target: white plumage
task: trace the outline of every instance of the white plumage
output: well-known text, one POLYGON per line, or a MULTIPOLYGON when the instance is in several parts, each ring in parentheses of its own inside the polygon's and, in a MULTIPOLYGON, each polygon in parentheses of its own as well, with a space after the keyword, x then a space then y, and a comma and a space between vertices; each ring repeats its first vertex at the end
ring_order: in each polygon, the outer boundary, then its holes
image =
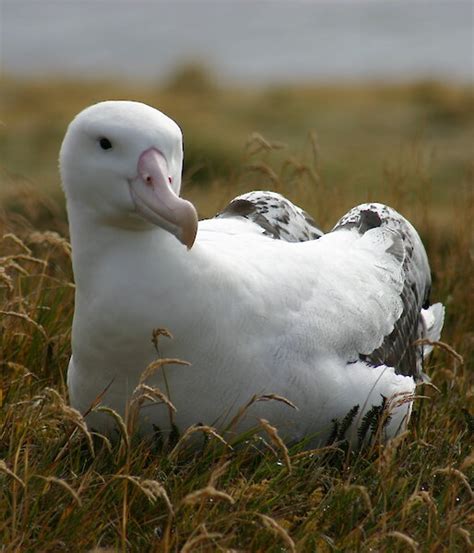
MULTIPOLYGON (((69 127, 61 149, 60 165, 70 224, 76 292, 71 361, 67 375, 71 404, 84 413, 104 390, 101 402, 123 414, 143 370, 158 356, 151 339, 153 328, 167 328, 175 338, 160 340, 160 355, 190 361, 191 366, 168 366, 148 380, 167 394, 177 409, 174 422, 181 432, 193 423, 211 424, 223 431, 237 411, 255 394, 280 394, 296 404, 298 411, 274 400, 254 404, 234 432, 255 426, 260 416, 269 419, 288 441, 309 437, 312 445, 327 440, 335 425, 354 407, 354 422, 345 435, 354 442, 364 415, 375 406, 388 405, 391 414, 384 431, 391 437, 406 425, 412 404, 399 398, 413 392, 422 372, 423 351, 411 344, 418 337, 439 338, 444 310, 440 304, 428 307, 430 276, 425 250, 414 228, 394 210, 376 203, 356 207, 324 236, 308 215, 280 196, 260 192, 241 197, 216 218, 198 222, 193 206, 179 197, 182 163, 181 131, 173 121, 149 106, 133 102, 103 102, 82 111, 69 127)), ((140 422, 143 432, 171 430, 167 406, 156 404, 143 407, 140 422)), ((87 418, 89 425, 104 432, 114 424, 108 415, 92 411, 87 418)))

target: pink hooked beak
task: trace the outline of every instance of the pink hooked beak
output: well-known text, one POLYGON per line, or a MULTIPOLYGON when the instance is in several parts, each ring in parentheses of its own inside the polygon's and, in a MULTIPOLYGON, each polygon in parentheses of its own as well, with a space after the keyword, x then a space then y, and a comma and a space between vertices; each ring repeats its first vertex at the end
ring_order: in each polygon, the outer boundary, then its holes
POLYGON ((138 177, 131 181, 130 186, 131 195, 137 210, 144 218, 174 234, 189 250, 194 243, 198 225, 198 218, 194 206, 188 201, 178 196, 172 187, 172 179, 169 173, 166 159, 160 151, 154 148, 149 148, 141 154, 137 165, 138 177))

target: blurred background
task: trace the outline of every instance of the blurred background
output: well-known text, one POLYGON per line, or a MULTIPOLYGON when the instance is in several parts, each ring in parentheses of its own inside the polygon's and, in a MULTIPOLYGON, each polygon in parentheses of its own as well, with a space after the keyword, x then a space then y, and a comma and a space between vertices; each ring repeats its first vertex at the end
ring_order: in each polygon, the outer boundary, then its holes
POLYGON ((334 0, 326 1, 282 0, 278 1, 220 0, 117 1, 109 0, 6 0, 3 4, 3 67, 5 72, 25 76, 113 77, 162 81, 178 66, 191 60, 203 62, 212 67, 221 82, 262 84, 310 80, 382 79, 392 81, 413 78, 438 78, 472 79, 472 3, 458 0, 369 0, 334 0))
MULTIPOLYGON (((472 187, 474 130, 473 69, 473 2, 454 0, 306 0, 192 0, 154 1, 126 0, 2 0, 1 7, 0 201, 14 210, 19 190, 33 189, 64 209, 57 171, 57 153, 67 124, 78 111, 97 100, 124 98, 145 101, 166 112, 181 125, 185 139, 185 194, 197 203, 201 216, 210 216, 237 193, 254 188, 279 189, 312 212, 323 226, 330 227, 346 209, 369 198, 387 202, 420 218, 420 207, 429 198, 429 214, 441 228, 449 227, 454 211, 455 196, 472 187)), ((57 224, 46 216, 37 225, 57 224)))

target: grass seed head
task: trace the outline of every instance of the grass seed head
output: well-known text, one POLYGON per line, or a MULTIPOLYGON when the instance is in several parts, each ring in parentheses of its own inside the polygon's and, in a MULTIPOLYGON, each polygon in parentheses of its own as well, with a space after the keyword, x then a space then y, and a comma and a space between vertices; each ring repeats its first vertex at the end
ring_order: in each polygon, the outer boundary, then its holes
POLYGON ((405 544, 415 553, 419 550, 419 545, 416 541, 406 534, 398 531, 390 531, 385 534, 382 539, 392 538, 405 544))
POLYGON ((258 513, 258 517, 263 521, 264 526, 272 530, 275 534, 279 536, 288 548, 291 553, 296 553, 297 549, 294 540, 290 536, 286 530, 273 518, 261 513, 258 513))
POLYGON ((178 359, 170 358, 165 358, 163 359, 158 359, 150 363, 145 369, 142 373, 140 377, 139 384, 143 383, 149 378, 164 367, 168 365, 177 365, 188 366, 192 365, 189 362, 178 359))
POLYGON ((190 427, 185 431, 169 454, 169 459, 175 459, 179 450, 182 448, 186 441, 188 441, 194 434, 198 433, 202 433, 210 436, 216 439, 221 443, 228 449, 232 450, 232 448, 224 438, 212 427, 205 425, 196 424, 190 427))
POLYGON ((21 478, 17 475, 10 469, 7 466, 4 460, 0 459, 0 473, 6 474, 12 478, 19 484, 24 488, 25 488, 25 484, 21 478))
POLYGON ((184 505, 194 505, 210 499, 214 501, 216 500, 224 501, 234 505, 235 501, 228 493, 218 490, 212 486, 207 486, 204 488, 190 493, 183 498, 182 503, 184 505))
POLYGON ((197 550, 197 546, 203 543, 216 540, 222 537, 222 533, 212 532, 208 532, 204 524, 203 524, 198 527, 199 532, 197 536, 190 537, 185 543, 183 547, 180 551, 180 553, 193 553, 197 550))
POLYGON ((272 426, 266 419, 259 419, 260 424, 270 438, 270 439, 275 446, 281 453, 286 467, 289 474, 291 474, 292 470, 291 461, 288 450, 284 442, 279 435, 276 427, 272 426))
POLYGON ((52 483, 57 485, 61 487, 69 493, 69 494, 80 508, 82 506, 82 502, 77 492, 63 479, 58 478, 53 476, 44 476, 35 474, 33 477, 41 479, 45 481, 48 485, 52 483))

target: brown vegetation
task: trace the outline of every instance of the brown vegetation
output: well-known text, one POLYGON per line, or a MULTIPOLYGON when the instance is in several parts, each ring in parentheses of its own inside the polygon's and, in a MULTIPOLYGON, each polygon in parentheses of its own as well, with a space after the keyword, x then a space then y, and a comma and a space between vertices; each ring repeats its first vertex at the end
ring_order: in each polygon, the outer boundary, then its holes
POLYGON ((281 88, 261 91, 221 91, 204 79, 188 91, 179 75, 166 89, 120 87, 109 83, 36 83, 2 82, 4 124, 1 128, 0 309, 0 533, 3 551, 298 551, 468 551, 471 547, 474 455, 472 451, 474 327, 472 304, 473 207, 472 156, 473 131, 472 92, 464 89, 425 83, 395 87, 374 86, 281 88), (211 215, 237 193, 254 188, 278 189, 313 214, 326 230, 352 205, 371 199, 388 203, 412 219, 427 246, 434 277, 433 300, 446 303, 447 313, 443 338, 463 359, 437 347, 427 369, 433 381, 421 390, 408 431, 386 445, 375 443, 361 454, 349 453, 343 444, 306 452, 302 443, 287 449, 270 421, 261 421, 267 440, 251 434, 240 437, 240 444, 227 444, 210 428, 193 427, 188 433, 204 437, 199 453, 188 451, 186 435, 169 451, 156 444, 140 443, 125 420, 115 443, 89 432, 80 413, 68 406, 65 377, 70 348, 70 329, 74 296, 64 206, 57 182, 56 156, 67 122, 82 106, 109 97, 126 97, 148 101, 178 120, 183 128, 187 156, 185 194, 198 204, 201 215, 211 215))

